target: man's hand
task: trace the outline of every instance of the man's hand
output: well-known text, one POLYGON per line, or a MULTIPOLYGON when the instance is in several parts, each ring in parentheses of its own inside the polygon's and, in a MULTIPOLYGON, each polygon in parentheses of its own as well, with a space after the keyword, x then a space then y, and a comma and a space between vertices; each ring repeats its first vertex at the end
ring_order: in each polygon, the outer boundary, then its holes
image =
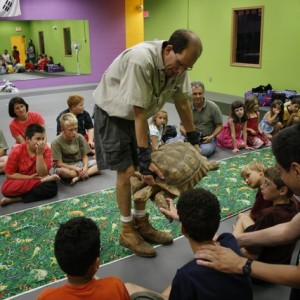
POLYGON ((139 170, 142 176, 142 180, 146 182, 149 185, 154 185, 155 183, 154 179, 154 175, 158 175, 161 179, 165 179, 162 173, 158 168, 151 160, 151 149, 149 148, 138 147, 137 151, 140 169, 139 170))
POLYGON ((166 198, 167 202, 168 200, 169 206, 169 210, 162 208, 160 208, 160 211, 164 214, 170 217, 175 220, 179 220, 179 216, 178 215, 177 210, 172 199, 170 198, 166 198))
MULTIPOLYGON (((163 174, 156 165, 152 162, 151 163, 148 168, 151 172, 152 173, 156 174, 159 178, 163 180, 164 178, 163 174)), ((146 175, 142 174, 142 180, 147 184, 153 186, 151 185, 155 185, 155 181, 153 175, 149 174, 150 175, 146 175)))
POLYGON ((242 268, 246 262, 247 259, 238 255, 232 250, 228 248, 223 247, 216 244, 211 244, 209 245, 200 246, 200 250, 196 252, 195 256, 197 259, 197 264, 204 266, 209 267, 216 270, 227 273, 233 273, 242 274, 242 268))

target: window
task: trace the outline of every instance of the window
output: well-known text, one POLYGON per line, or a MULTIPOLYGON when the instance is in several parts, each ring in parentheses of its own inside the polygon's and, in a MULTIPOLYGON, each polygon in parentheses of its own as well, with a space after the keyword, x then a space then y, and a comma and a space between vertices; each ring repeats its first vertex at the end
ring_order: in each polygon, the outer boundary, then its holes
POLYGON ((257 67, 261 67, 262 43, 263 13, 263 5, 258 7, 241 8, 233 9, 232 14, 232 34, 231 57, 231 65, 238 66, 257 67))
POLYGON ((63 28, 64 38, 64 44, 65 54, 66 56, 70 56, 72 55, 71 40, 71 33, 70 28, 63 28))

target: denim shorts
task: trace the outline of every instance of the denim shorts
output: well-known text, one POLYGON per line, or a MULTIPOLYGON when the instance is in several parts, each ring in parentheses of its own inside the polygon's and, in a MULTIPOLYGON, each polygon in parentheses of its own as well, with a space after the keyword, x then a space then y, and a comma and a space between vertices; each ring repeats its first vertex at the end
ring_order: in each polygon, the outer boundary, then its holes
POLYGON ((107 168, 119 171, 126 170, 129 166, 138 166, 137 153, 137 146, 134 121, 124 119, 116 117, 111 117, 103 110, 96 105, 95 104, 94 117, 94 124, 95 144, 97 165, 100 170, 107 168))

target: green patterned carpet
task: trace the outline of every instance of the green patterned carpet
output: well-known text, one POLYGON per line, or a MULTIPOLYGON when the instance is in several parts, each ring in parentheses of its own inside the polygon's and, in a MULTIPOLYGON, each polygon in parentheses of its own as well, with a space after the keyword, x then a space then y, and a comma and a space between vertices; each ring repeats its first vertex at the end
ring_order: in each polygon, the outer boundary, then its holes
MULTIPOLYGON (((92 218, 101 228, 102 259, 103 264, 131 255, 131 251, 120 246, 118 242, 119 232, 119 213, 116 203, 115 188, 105 190, 63 200, 50 204, 0 217, 0 299, 5 299, 65 277, 58 266, 53 253, 53 240, 59 224, 75 216, 84 216, 92 218)), ((196 187, 203 187, 215 193, 221 202, 222 212, 222 220, 252 206, 255 195, 255 191, 247 187, 240 177, 240 168, 252 160, 260 160, 270 166, 275 163, 270 149, 263 149, 220 161, 220 169, 209 173, 196 187)), ((149 200, 148 207, 151 219, 156 228, 170 232, 176 237, 180 236, 178 222, 169 223, 165 218, 149 200)))

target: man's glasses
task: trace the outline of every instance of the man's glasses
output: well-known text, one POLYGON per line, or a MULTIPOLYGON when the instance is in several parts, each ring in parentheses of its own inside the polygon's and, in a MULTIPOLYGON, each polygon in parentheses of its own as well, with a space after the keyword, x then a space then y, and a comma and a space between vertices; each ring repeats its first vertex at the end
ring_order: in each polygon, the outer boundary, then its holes
POLYGON ((185 71, 191 71, 192 69, 192 67, 187 67, 182 64, 177 58, 177 54, 174 52, 176 60, 176 64, 177 68, 179 68, 185 71))

